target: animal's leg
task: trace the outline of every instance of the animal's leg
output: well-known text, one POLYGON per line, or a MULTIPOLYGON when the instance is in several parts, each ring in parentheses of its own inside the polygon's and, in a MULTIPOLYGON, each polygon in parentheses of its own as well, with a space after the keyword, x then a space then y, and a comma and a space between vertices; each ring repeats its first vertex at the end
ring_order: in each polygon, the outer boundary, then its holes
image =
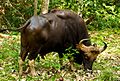
POLYGON ((23 64, 28 53, 28 52, 25 48, 21 48, 20 56, 19 63, 19 74, 22 75, 23 73, 23 64))
POLYGON ((76 70, 74 66, 74 61, 72 57, 69 61, 70 63, 70 67, 71 71, 75 71, 76 70))
POLYGON ((22 75, 23 71, 23 63, 24 63, 22 59, 21 58, 20 56, 19 63, 19 75, 22 75))
POLYGON ((38 54, 35 52, 30 52, 29 57, 28 55, 29 63, 29 68, 32 76, 35 76, 36 75, 35 66, 35 58, 36 58, 38 54))
POLYGON ((61 53, 59 53, 59 62, 61 67, 59 68, 62 69, 63 69, 62 64, 63 66, 63 54, 61 53))
POLYGON ((33 59, 31 60, 29 60, 29 64, 31 75, 34 76, 36 75, 35 66, 35 60, 33 59))

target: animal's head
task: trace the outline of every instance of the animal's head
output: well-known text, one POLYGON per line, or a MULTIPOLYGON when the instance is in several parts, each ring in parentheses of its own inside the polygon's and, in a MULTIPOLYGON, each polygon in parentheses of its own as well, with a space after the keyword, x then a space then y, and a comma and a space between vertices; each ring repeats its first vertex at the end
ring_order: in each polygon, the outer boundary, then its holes
POLYGON ((87 46, 82 43, 86 41, 89 39, 84 39, 80 41, 79 44, 76 45, 76 47, 79 51, 80 50, 84 52, 83 55, 83 61, 84 69, 87 70, 92 70, 92 66, 94 61, 96 60, 97 56, 101 53, 107 48, 107 44, 104 42, 103 41, 104 45, 104 46, 100 48, 96 46, 98 45, 94 44, 89 46, 87 46))

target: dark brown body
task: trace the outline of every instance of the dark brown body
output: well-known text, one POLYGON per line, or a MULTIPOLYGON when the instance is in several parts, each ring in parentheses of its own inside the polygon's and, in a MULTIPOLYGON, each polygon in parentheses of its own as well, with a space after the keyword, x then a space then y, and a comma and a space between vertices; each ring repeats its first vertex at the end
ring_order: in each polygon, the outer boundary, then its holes
MULTIPOLYGON (((62 54, 64 53, 65 49, 69 47, 70 45, 74 48, 76 48, 76 44, 79 44, 79 41, 83 39, 89 39, 89 37, 85 23, 83 19, 78 15, 73 12, 69 11, 59 10, 54 10, 49 13, 42 15, 38 16, 34 16, 29 19, 27 23, 30 23, 26 25, 21 31, 21 50, 19 64, 20 70, 19 70, 21 75, 22 73, 22 68, 23 60, 24 62, 27 55, 28 55, 28 59, 30 60, 29 64, 31 71, 32 75, 35 75, 34 62, 34 61, 38 54, 40 54, 41 57, 44 58, 44 54, 45 55, 50 52, 58 52, 60 58, 64 57, 63 56, 62 54), (29 53, 29 55, 27 54, 29 53)), ((80 51, 80 54, 75 54, 73 55, 75 60, 74 60, 75 62, 80 64, 83 63, 85 69, 92 69, 92 65, 94 60, 92 60, 92 61, 85 58, 85 52, 81 50, 78 51, 80 51)), ((91 45, 90 41, 84 41, 84 45, 89 46, 91 45)), ((79 49, 79 45, 78 48, 79 49)))

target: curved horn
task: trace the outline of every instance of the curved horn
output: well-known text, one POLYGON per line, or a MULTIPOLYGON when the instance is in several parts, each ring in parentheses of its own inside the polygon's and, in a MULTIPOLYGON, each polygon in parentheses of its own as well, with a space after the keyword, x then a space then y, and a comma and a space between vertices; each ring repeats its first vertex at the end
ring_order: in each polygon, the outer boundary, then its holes
POLYGON ((77 48, 83 51, 87 51, 89 48, 83 44, 83 42, 88 40, 90 39, 82 39, 77 46, 77 48))
POLYGON ((81 44, 85 41, 90 40, 88 39, 83 39, 78 43, 81 44))
POLYGON ((103 44, 104 42, 104 47, 99 49, 99 51, 100 53, 104 51, 107 47, 107 45, 104 41, 103 44))

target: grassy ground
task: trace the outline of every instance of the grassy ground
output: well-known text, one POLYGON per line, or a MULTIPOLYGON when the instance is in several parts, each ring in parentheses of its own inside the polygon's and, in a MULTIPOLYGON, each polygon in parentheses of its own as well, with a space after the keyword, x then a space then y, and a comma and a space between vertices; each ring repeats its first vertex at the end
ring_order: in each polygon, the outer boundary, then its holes
MULTIPOLYGON (((92 42, 96 42, 99 46, 103 46, 103 45, 102 41, 104 40, 108 45, 108 47, 103 53, 99 55, 93 66, 93 72, 92 74, 88 73, 85 73, 83 70, 83 66, 81 65, 74 64, 74 71, 71 71, 70 66, 70 64, 67 58, 65 57, 63 58, 64 60, 65 69, 61 71, 59 71, 60 67, 58 56, 58 54, 56 53, 51 53, 46 56, 45 59, 41 59, 39 56, 36 60, 36 67, 35 67, 38 74, 36 77, 31 77, 29 74, 21 77, 19 77, 18 72, 18 61, 20 45, 19 38, 21 37, 18 35, 4 35, 4 37, 1 33, 0 38, 0 81, 39 81, 120 81, 120 30, 114 29, 105 29, 107 30, 93 31, 89 31, 89 32, 91 36, 91 40, 92 42)), ((24 67, 25 69, 27 64, 25 64, 24 67)), ((27 63, 27 60, 26 61, 27 63)))

